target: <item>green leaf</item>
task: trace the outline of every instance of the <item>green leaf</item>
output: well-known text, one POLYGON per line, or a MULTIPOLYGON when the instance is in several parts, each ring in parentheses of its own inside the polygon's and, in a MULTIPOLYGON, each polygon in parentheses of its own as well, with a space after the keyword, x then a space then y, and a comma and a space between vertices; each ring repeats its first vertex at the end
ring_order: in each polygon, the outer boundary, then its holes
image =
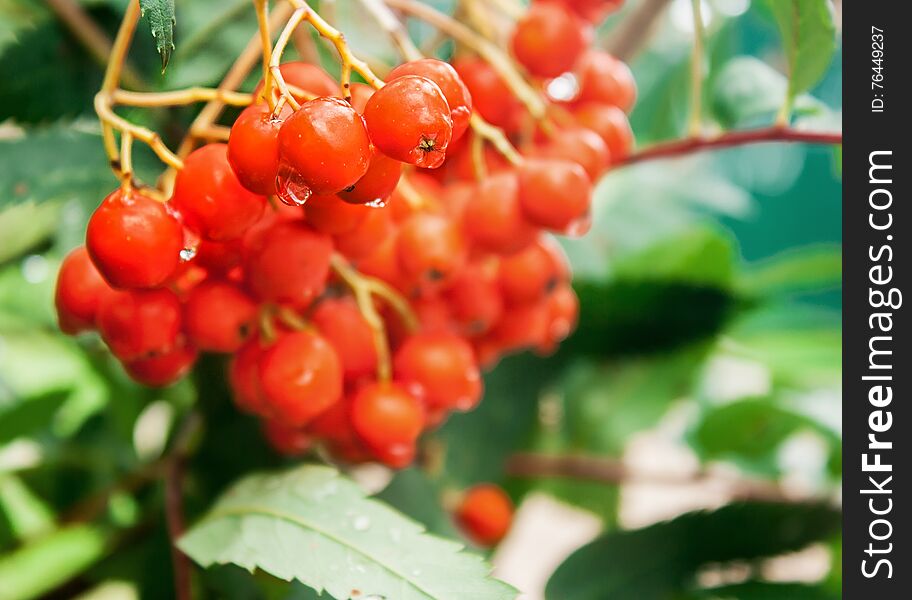
POLYGON ((788 101, 792 100, 799 94, 812 88, 823 76, 836 50, 836 30, 833 7, 830 0, 766 0, 765 4, 769 7, 775 19, 781 35, 789 70, 788 101))
POLYGON ((826 504, 787 504, 754 502, 731 504, 711 512, 694 512, 643 529, 608 533, 574 552, 553 574, 546 587, 546 597, 551 600, 667 600, 688 588, 697 570, 705 564, 749 560, 798 550, 815 541, 824 539, 838 531, 841 524, 840 512, 826 504))
POLYGON ((409 468, 397 472, 386 488, 375 496, 378 500, 383 501, 425 526, 429 532, 448 537, 457 537, 458 535, 450 515, 443 510, 440 499, 441 493, 424 472, 416 468, 409 468))
POLYGON ((75 525, 42 538, 11 553, 0 557, 0 600, 23 600, 40 596, 72 578, 83 571, 101 558, 105 552, 106 542, 105 535, 99 528, 89 525, 75 525))
POLYGON ((48 505, 40 498, 16 475, 0 473, 0 513, 6 516, 13 534, 20 540, 28 540, 45 534, 54 529, 54 514, 48 505))
POLYGON ((30 201, 36 204, 53 201, 77 200, 87 205, 96 206, 116 185, 116 180, 111 172, 104 154, 99 128, 93 124, 90 130, 84 126, 66 125, 57 125, 29 130, 12 139, 0 139, 0 207, 30 201))
POLYGON ((318 591, 325 590, 336 599, 343 600, 356 595, 384 597, 397 600, 479 598, 492 600, 514 598, 517 593, 511 587, 490 577, 489 570, 481 559, 463 552, 460 544, 427 534, 422 527, 378 501, 366 498, 358 486, 329 467, 307 465, 279 474, 255 475, 244 478, 223 495, 212 510, 179 541, 179 547, 201 565, 233 563, 252 571, 258 568, 284 580, 297 579, 318 591))
POLYGON ((756 581, 749 581, 743 583, 712 588, 696 591, 687 597, 687 600, 826 600, 838 600, 842 595, 818 584, 786 583, 776 583, 756 581))
POLYGON ((155 40, 157 50, 161 58, 162 72, 166 69, 170 60, 171 54, 175 47, 173 39, 173 30, 176 22, 174 0, 140 0, 141 16, 148 18, 152 36, 155 40))
POLYGON ((813 245, 788 251, 767 259, 748 268, 739 277, 739 287, 744 293, 760 296, 770 296, 814 292, 837 288, 841 285, 842 269, 842 260, 841 247, 836 245, 813 245))
POLYGON ((19 255, 47 238, 55 231, 61 207, 53 203, 37 205, 32 202, 27 202, 22 204, 11 206, 0 210, 0 240, 4 240, 0 250, 0 264, 19 255))

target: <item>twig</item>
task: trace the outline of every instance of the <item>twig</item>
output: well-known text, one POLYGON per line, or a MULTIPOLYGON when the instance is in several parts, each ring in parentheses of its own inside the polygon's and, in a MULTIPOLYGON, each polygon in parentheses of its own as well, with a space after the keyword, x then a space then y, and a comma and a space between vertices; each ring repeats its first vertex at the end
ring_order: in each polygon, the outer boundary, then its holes
POLYGON ((672 0, 644 0, 634 6, 630 12, 618 25, 613 31, 606 44, 606 50, 621 60, 628 62, 634 57, 650 38, 650 34, 659 18, 672 0))
POLYGON ((691 136, 698 136, 702 128, 702 100, 703 78, 704 46, 704 30, 702 16, 701 0, 692 0, 692 7, 694 34, 694 39, 691 60, 691 101, 689 126, 688 131, 691 136))
POLYGON ((668 158, 710 150, 756 143, 785 142, 796 142, 812 144, 834 145, 843 143, 841 133, 808 132, 784 127, 774 126, 768 128, 730 132, 714 137, 706 137, 700 136, 659 143, 630 155, 612 167, 614 168, 651 160, 668 158))
POLYGON ((117 89, 112 92, 111 97, 115 104, 139 107, 174 106, 217 100, 222 103, 235 106, 246 106, 252 103, 254 97, 250 94, 214 88, 193 87, 174 91, 160 92, 137 92, 117 89))
MULTIPOLYGON (((93 21, 80 4, 72 0, 46 0, 48 6, 99 64, 106 65, 112 50, 112 43, 103 30, 93 21)), ((122 80, 128 87, 141 88, 145 87, 139 75, 127 65, 123 65, 121 76, 122 80)))
POLYGON ((735 500, 759 500, 789 502, 798 500, 793 495, 787 494, 777 483, 757 480, 738 479, 719 474, 703 471, 682 474, 662 473, 647 473, 632 471, 619 460, 610 458, 576 455, 555 455, 532 453, 518 453, 508 459, 505 469, 507 475, 520 478, 561 478, 590 481, 612 485, 632 484, 687 485, 706 483, 716 483, 727 486, 735 500))

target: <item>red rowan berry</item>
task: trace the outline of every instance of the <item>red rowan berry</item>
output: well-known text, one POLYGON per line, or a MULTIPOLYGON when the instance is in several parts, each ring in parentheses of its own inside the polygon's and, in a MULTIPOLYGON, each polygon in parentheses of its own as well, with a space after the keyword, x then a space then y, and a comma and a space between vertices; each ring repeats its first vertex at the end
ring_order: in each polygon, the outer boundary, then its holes
POLYGON ((562 251, 553 240, 545 238, 531 245, 519 252, 501 259, 499 267, 499 284, 507 304, 516 305, 539 301, 566 279, 567 269, 562 251))
POLYGON ((197 248, 196 254, 192 262, 213 274, 226 275, 241 264, 241 240, 234 240, 227 242, 216 242, 208 240, 201 240, 197 248))
POLYGON ((331 238, 296 221, 279 221, 256 237, 245 247, 244 260, 245 279, 250 290, 261 300, 289 304, 303 309, 324 290, 330 267, 330 259, 333 248, 331 238))
POLYGON ((189 338, 202 351, 230 353, 237 351, 252 332, 257 314, 257 306, 250 297, 235 285, 220 280, 207 280, 194 287, 189 293, 184 304, 184 328, 189 338))
POLYGON ((554 231, 570 233, 575 225, 582 222, 588 216, 592 193, 592 184, 584 169, 577 163, 565 160, 553 159, 527 159, 519 169, 519 201, 524 215, 531 222, 554 231))
POLYGON ((267 104, 257 103, 246 108, 238 117, 232 126, 228 142, 228 161, 239 182, 247 189, 256 194, 269 195, 276 195, 276 182, 279 166, 279 154, 278 133, 283 122, 293 112, 288 105, 284 105, 279 115, 274 115, 267 104))
POLYGON ((338 251, 350 259, 356 260, 372 254, 377 247, 394 232, 394 228, 389 209, 372 209, 367 212, 367 217, 354 229, 347 233, 334 236, 333 240, 338 251))
POLYGON ((478 484, 466 491, 455 513, 456 521, 465 533, 477 544, 483 546, 493 546, 503 539, 510 527, 513 516, 513 505, 511 500, 501 488, 492 484, 478 484))
POLYGON ((596 182, 604 171, 608 168, 610 161, 610 152, 605 141, 595 132, 585 127, 576 127, 558 130, 545 144, 532 149, 531 156, 569 160, 579 164, 584 168, 592 181, 596 182))
POLYGON ((317 306, 311 316, 311 321, 321 334, 335 349, 341 362, 345 379, 355 379, 373 374, 377 367, 377 353, 372 329, 362 315, 353 299, 345 297, 343 298, 331 298, 321 301, 317 306))
POLYGON ((166 353, 176 346, 182 323, 180 302, 175 293, 167 289, 135 290, 115 291, 107 295, 99 308, 97 319, 97 326, 102 337, 114 354, 123 361, 131 361, 166 353))
POLYGON ((124 368, 133 380, 151 387, 163 387, 173 384, 185 376, 192 368, 198 356, 197 350, 187 343, 179 343, 178 345, 160 354, 138 359, 124 363, 124 368))
POLYGON ((375 90, 371 85, 356 82, 351 84, 350 88, 351 100, 351 104, 358 113, 363 114, 368 100, 373 94, 375 90))
POLYGON ((266 203, 265 197, 253 193, 242 185, 228 163, 228 146, 224 144, 208 144, 192 152, 184 161, 184 167, 177 175, 171 203, 180 213, 187 227, 206 239, 217 241, 227 241, 238 238, 262 216, 266 203))
POLYGON ((470 92, 474 108, 484 119, 497 126, 504 128, 509 131, 517 131, 519 122, 518 116, 522 111, 522 106, 494 68, 485 61, 479 58, 468 58, 455 61, 452 65, 470 92))
POLYGON ((591 25, 556 1, 540 0, 532 4, 517 24, 512 36, 511 43, 513 53, 519 62, 532 74, 541 77, 556 77, 572 68, 591 41, 593 35, 591 25))
POLYGON ((346 202, 354 204, 367 204, 378 205, 383 203, 394 191, 400 178, 402 169, 402 163, 379 152, 375 152, 372 157, 367 171, 363 177, 350 187, 339 192, 338 196, 346 202))
POLYGON ((442 332, 438 333, 421 333, 408 337, 396 353, 394 361, 396 379, 414 395, 425 402, 429 407, 456 409, 464 411, 474 408, 481 398, 483 384, 472 347, 461 336, 442 332))
POLYGON ((302 204, 311 193, 322 194, 334 194, 353 185, 366 173, 371 155, 370 140, 362 118, 349 104, 338 98, 320 97, 305 103, 283 123, 278 135, 280 160, 278 194, 287 202, 302 204))
POLYGON ((330 235, 335 235, 347 233, 353 230, 366 218, 368 213, 373 208, 366 206, 344 202, 338 195, 312 195, 305 206, 305 220, 314 230, 330 235))
POLYGON ((497 281, 497 261, 480 260, 468 264, 453 278, 443 294, 451 310, 453 318, 461 324, 463 332, 468 335, 477 335, 488 331, 501 316, 504 309, 504 300, 497 281))
POLYGON ((394 159, 421 167, 434 168, 442 164, 452 135, 453 125, 450 115, 450 108, 440 88, 428 78, 414 75, 404 75, 389 82, 369 99, 365 108, 364 117, 372 141, 381 152, 394 159))
POLYGON ((446 280, 462 267, 466 261, 467 251, 464 239, 457 224, 445 217, 426 213, 417 213, 403 222, 397 236, 397 255, 400 267, 405 277, 420 285, 424 283, 438 283, 446 280))
POLYGON ((626 114, 620 109, 611 105, 592 103, 586 103, 575 109, 574 116, 579 124, 594 131, 602 137, 608 147, 611 160, 617 162, 629 155, 634 145, 634 138, 626 114))
POLYGON ((310 331, 302 330, 279 335, 275 342, 265 348, 259 358, 258 372, 264 399, 269 411, 275 418, 292 427, 304 426, 318 415, 340 400, 342 394, 343 376, 339 359, 332 347, 322 336, 310 331))
POLYGON ((450 109, 450 114, 453 126, 451 142, 461 137, 467 129, 472 111, 472 100, 468 89, 454 69, 449 63, 431 58, 424 58, 403 63, 392 70, 387 77, 387 81, 406 75, 415 75, 425 77, 437 84, 444 96, 450 109))
POLYGON ((463 218, 463 225, 466 235, 475 246, 486 251, 501 254, 506 254, 518 251, 534 241, 537 231, 535 227, 524 218, 519 201, 519 184, 516 172, 506 172, 490 176, 478 184, 477 192, 467 203, 463 218))
POLYGON ((371 450, 381 455, 385 462, 392 461, 397 463, 404 457, 411 458, 413 447, 424 426, 424 415, 420 402, 400 385, 388 382, 374 382, 364 386, 354 396, 351 408, 351 420, 355 431, 371 450))
POLYGON ((62 262, 58 275, 55 292, 55 305, 60 329, 65 333, 72 334, 94 329, 99 305, 107 294, 111 293, 111 288, 102 277, 91 260, 85 247, 81 246, 71 251, 62 262))
MULTIPOLYGON (((340 88, 338 82, 321 68, 315 65, 302 61, 292 61, 281 64, 279 68, 285 83, 315 96, 340 96, 340 88)), ((263 82, 260 80, 254 92, 255 97, 259 95, 263 87, 263 82)), ((298 102, 305 102, 304 98, 293 93, 298 102)))
POLYGON ((265 419, 262 424, 263 434, 270 446, 279 453, 288 456, 299 456, 308 452, 313 446, 314 439, 306 430, 296 427, 291 427, 280 421, 273 419, 265 419))
POLYGON ((597 23, 603 20, 609 14, 615 11, 622 5, 624 0, 558 0, 582 17, 588 20, 592 23, 597 23))
POLYGON ((243 412, 263 416, 270 415, 262 390, 259 373, 259 359, 265 348, 263 341, 258 336, 253 336, 233 355, 228 371, 228 378, 232 393, 232 397, 236 406, 243 412))
POLYGON ((135 190, 126 194, 119 188, 111 193, 95 211, 89 220, 86 235, 86 247, 97 269, 109 284, 117 288, 151 288, 161 285, 171 276, 180 262, 180 253, 183 247, 183 233, 180 223, 164 204, 156 201, 135 190))
POLYGON ((616 106, 626 113, 630 111, 635 102, 637 93, 635 80, 628 66, 623 62, 603 51, 593 49, 588 51, 582 56, 577 67, 578 74, 579 92, 576 100, 581 103, 591 102, 616 106))

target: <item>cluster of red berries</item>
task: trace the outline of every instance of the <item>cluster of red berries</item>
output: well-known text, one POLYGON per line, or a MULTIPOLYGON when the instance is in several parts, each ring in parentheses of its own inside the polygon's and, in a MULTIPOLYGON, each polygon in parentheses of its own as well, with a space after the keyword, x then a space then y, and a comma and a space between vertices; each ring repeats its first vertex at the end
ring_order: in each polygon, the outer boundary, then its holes
POLYGON ((135 381, 164 386, 187 374, 201 351, 232 355, 229 378, 238 408, 263 418, 265 434, 276 449, 293 455, 317 443, 347 462, 377 460, 397 468, 411 463, 420 433, 441 423, 450 412, 473 409, 483 395, 480 368, 494 364, 502 354, 527 348, 547 354, 575 327, 578 308, 566 260, 550 234, 584 231, 595 179, 632 144, 626 116, 636 92, 625 66, 607 55, 563 42, 571 29, 587 40, 591 5, 609 6, 611 1, 535 1, 514 35, 513 51, 532 76, 550 77, 574 68, 580 92, 557 108, 574 122, 550 134, 539 131, 488 64, 472 58, 451 64, 433 59, 411 61, 395 68, 379 90, 356 83, 346 93, 320 68, 301 62, 284 63, 280 73, 292 94, 301 93, 299 110, 292 110, 273 85, 258 87, 257 100, 234 121, 228 144, 208 144, 187 155, 168 202, 160 202, 129 186, 116 190, 104 200, 89 220, 85 246, 73 251, 62 264, 55 297, 61 329, 69 334, 95 329, 135 381), (473 110, 504 129, 522 151, 523 161, 511 164, 493 152, 482 155, 486 176, 478 177, 469 126, 473 110), (338 264, 401 294, 417 317, 418 327, 375 296, 366 300, 384 327, 372 322, 338 264), (550 64, 555 52, 568 54, 560 64, 543 66, 535 44, 547 44, 550 64), (392 364, 385 367, 386 348, 391 348, 392 364))

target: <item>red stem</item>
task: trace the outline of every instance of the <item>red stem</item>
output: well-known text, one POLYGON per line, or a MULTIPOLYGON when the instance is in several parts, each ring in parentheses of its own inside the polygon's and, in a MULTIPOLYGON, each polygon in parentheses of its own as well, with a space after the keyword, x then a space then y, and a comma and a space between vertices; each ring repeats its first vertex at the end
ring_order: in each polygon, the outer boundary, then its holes
POLYGON ((777 126, 759 129, 729 132, 712 138, 694 137, 659 143, 630 155, 613 167, 628 165, 645 161, 679 156, 709 150, 737 146, 754 143, 775 142, 799 142, 811 144, 842 144, 842 133, 829 133, 809 132, 777 126))

